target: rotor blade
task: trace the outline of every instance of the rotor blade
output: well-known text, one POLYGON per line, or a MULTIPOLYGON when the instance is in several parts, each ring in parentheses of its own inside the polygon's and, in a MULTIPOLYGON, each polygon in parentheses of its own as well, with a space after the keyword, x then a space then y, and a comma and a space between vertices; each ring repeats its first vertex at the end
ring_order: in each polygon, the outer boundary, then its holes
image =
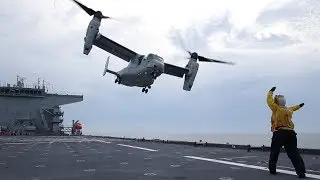
POLYGON ((187 50, 187 49, 184 39, 181 34, 180 31, 176 31, 176 34, 175 39, 178 44, 179 48, 182 48, 180 49, 186 52, 191 56, 191 52, 187 50))
POLYGON ((231 62, 223 61, 212 59, 206 58, 202 56, 198 56, 199 61, 206 62, 211 62, 220 63, 233 65, 236 63, 231 62))
POLYGON ((173 59, 190 59, 190 56, 184 55, 174 55, 170 57, 173 59))
POLYGON ((117 21, 132 23, 140 22, 140 17, 128 16, 119 16, 115 17, 113 16, 111 17, 107 16, 111 19, 117 21))
POLYGON ((91 16, 95 14, 97 12, 93 10, 94 9, 89 8, 86 6, 82 4, 76 0, 72 0, 77 4, 85 11, 91 16))

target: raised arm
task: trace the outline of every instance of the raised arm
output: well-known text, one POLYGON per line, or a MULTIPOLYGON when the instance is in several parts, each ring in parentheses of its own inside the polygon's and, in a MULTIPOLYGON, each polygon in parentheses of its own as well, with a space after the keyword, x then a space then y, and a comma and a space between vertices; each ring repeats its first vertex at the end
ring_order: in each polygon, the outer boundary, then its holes
POLYGON ((273 92, 275 91, 276 87, 271 88, 268 92, 267 97, 267 103, 270 109, 273 111, 278 108, 278 105, 274 102, 273 97, 273 92))
POLYGON ((304 103, 301 103, 301 104, 289 107, 290 110, 295 111, 299 110, 300 108, 304 106, 304 103))

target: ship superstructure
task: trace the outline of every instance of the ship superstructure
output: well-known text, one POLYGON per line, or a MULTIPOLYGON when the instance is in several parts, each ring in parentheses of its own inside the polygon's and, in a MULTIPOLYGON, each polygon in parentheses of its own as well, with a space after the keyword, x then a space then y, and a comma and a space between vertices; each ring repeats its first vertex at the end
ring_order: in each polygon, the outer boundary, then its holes
POLYGON ((16 84, 12 84, 0 85, 0 132, 14 133, 18 135, 62 135, 62 125, 64 112, 62 111, 60 106, 83 101, 83 95, 65 95, 49 93, 44 84, 40 88, 39 81, 37 86, 27 87, 24 84, 24 79, 18 76, 16 84))

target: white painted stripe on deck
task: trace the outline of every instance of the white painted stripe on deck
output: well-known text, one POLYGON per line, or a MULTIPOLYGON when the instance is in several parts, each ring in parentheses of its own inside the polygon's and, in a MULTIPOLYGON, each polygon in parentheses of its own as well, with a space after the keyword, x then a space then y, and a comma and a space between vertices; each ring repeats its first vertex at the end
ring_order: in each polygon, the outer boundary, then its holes
MULTIPOLYGON (((295 168, 284 166, 277 165, 277 167, 289 169, 295 170, 295 168)), ((312 170, 310 170, 306 169, 307 172, 311 172, 320 173, 320 171, 312 170)))
POLYGON ((30 143, 26 143, 19 142, 15 143, 5 143, 3 144, 13 145, 26 144, 32 144, 30 143))
POLYGON ((157 150, 151 149, 140 147, 128 145, 122 144, 118 144, 116 145, 127 147, 139 149, 149 151, 155 152, 153 151, 159 151, 157 150))
POLYGON ((98 142, 110 144, 111 142, 104 141, 100 140, 94 140, 98 142))
MULTIPOLYGON (((183 156, 187 158, 200 160, 212 162, 223 164, 227 164, 230 165, 244 167, 254 169, 262 170, 267 171, 269 171, 267 167, 258 166, 254 165, 250 165, 246 164, 232 162, 228 161, 224 161, 215 159, 211 159, 207 158, 192 156, 183 156)), ((294 175, 296 175, 296 173, 295 171, 291 171, 285 170, 277 169, 277 172, 285 174, 294 175)), ((306 176, 310 178, 320 179, 320 175, 310 174, 307 173, 306 176)))
POLYGON ((221 158, 222 159, 227 160, 240 159, 254 158, 259 157, 257 156, 243 156, 241 157, 235 157, 221 158))

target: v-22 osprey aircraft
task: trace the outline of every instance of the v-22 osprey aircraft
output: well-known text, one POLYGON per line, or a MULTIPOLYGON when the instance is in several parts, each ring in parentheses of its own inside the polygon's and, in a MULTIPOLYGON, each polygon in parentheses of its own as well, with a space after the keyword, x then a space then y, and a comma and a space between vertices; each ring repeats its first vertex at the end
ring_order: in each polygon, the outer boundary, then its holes
POLYGON ((124 60, 128 62, 128 66, 117 72, 112 71, 108 69, 110 55, 107 59, 103 73, 103 77, 107 72, 116 75, 115 83, 116 83, 131 87, 135 86, 138 87, 142 87, 142 92, 147 93, 158 76, 159 77, 162 73, 182 78, 185 77, 183 88, 186 91, 190 91, 192 87, 199 68, 197 60, 207 62, 212 62, 229 64, 233 64, 233 63, 211 59, 200 56, 195 52, 192 53, 188 51, 189 55, 191 56, 189 61, 185 68, 172 65, 164 62, 164 58, 152 53, 145 55, 139 54, 121 45, 99 33, 99 28, 101 24, 101 20, 111 18, 103 15, 101 11, 96 11, 87 7, 78 1, 72 0, 91 16, 94 15, 88 26, 84 40, 84 45, 83 54, 88 55, 94 45, 124 60))

